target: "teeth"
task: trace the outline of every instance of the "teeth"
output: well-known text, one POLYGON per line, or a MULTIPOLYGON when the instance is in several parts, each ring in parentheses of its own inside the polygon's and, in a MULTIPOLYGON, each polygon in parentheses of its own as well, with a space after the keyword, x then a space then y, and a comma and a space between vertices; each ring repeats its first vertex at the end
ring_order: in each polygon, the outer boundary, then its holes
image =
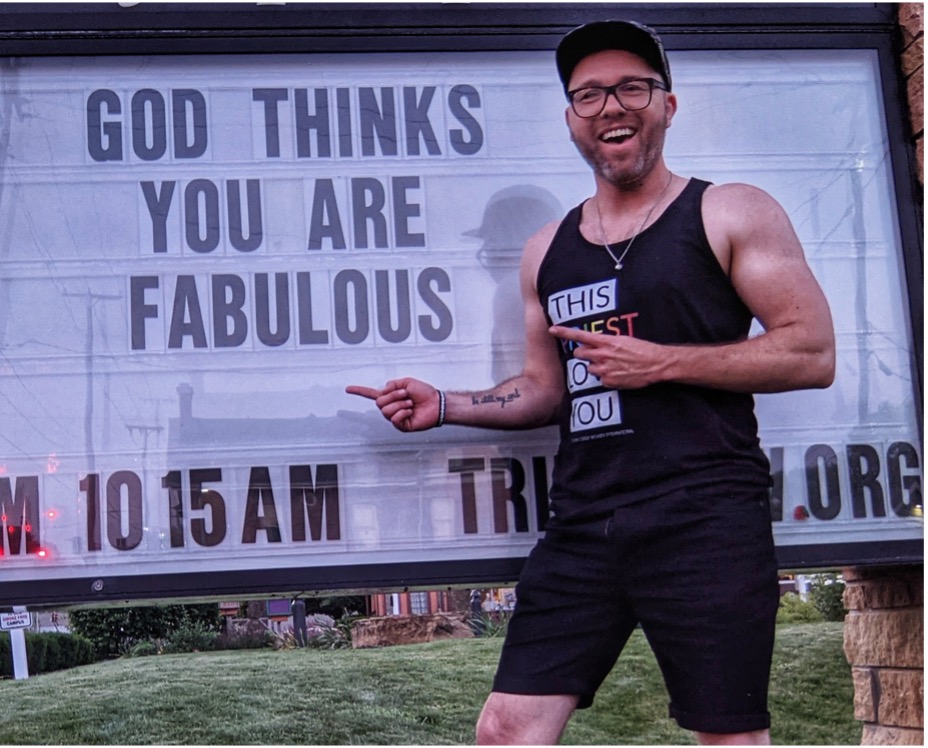
POLYGON ((601 140, 605 141, 621 139, 632 136, 634 132, 631 128, 625 127, 619 127, 621 128, 616 128, 605 133, 601 136, 601 140))

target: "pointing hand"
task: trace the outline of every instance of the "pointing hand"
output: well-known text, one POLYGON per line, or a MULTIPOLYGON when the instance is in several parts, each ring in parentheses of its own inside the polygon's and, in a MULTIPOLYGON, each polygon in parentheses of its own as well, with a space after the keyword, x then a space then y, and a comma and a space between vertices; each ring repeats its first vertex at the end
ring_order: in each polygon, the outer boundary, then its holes
POLYGON ((382 389, 358 385, 351 385, 345 388, 347 393, 360 396, 374 401, 384 417, 392 423, 394 427, 403 432, 412 432, 426 430, 436 426, 439 416, 439 398, 438 391, 427 383, 411 378, 405 378, 388 381, 382 389))

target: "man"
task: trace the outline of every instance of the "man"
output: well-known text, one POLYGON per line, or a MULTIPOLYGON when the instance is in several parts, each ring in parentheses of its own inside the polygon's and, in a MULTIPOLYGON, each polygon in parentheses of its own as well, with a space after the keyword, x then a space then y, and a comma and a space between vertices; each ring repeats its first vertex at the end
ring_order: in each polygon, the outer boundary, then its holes
POLYGON ((544 536, 526 562, 493 690, 477 723, 479 743, 556 743, 575 708, 587 707, 636 625, 640 624, 660 665, 670 697, 670 714, 703 743, 768 744, 767 694, 778 594, 769 509, 770 466, 759 447, 751 393, 829 386, 834 377, 834 340, 829 308, 804 259, 799 242, 782 208, 766 193, 745 184, 714 185, 672 174, 663 160, 664 137, 678 107, 662 45, 653 31, 636 23, 611 21, 585 25, 567 34, 557 49, 557 66, 569 103, 565 116, 572 140, 593 170, 596 189, 591 198, 528 240, 519 273, 525 303, 526 347, 524 371, 489 392, 505 399, 505 409, 479 394, 444 393, 414 378, 391 381, 382 389, 353 386, 347 392, 374 399, 384 415, 401 431, 416 431, 447 423, 513 429, 559 422, 562 435, 551 488, 552 515, 544 536), (762 322, 764 333, 748 339, 752 316, 762 322))

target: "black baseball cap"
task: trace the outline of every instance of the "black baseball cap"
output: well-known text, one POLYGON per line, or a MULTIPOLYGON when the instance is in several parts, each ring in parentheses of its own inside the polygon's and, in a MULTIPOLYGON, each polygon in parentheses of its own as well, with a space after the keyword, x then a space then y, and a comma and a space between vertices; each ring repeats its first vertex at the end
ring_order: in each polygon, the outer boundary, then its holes
POLYGON ((660 73, 669 91, 671 87, 671 78, 669 66, 661 40, 653 29, 633 21, 608 20, 586 24, 573 29, 564 36, 558 46, 556 53, 556 62, 560 78, 566 93, 573 71, 579 62, 590 54, 611 49, 628 51, 644 59, 656 72, 660 73))

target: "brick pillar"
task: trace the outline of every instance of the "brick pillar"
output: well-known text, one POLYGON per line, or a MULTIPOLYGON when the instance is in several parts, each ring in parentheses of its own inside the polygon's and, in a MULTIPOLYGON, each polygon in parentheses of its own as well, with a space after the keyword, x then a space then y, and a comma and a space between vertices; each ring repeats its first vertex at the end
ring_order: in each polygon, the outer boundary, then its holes
POLYGON ((864 722, 861 745, 924 745, 923 700, 923 594, 924 580, 923 565, 900 567, 859 567, 844 570, 845 587, 844 602, 847 609, 844 632, 844 651, 851 666, 855 691, 854 702, 855 718, 864 722))
MULTIPOLYGON (((862 745, 924 745, 923 618, 924 565, 897 567, 859 567, 844 570, 845 587, 844 602, 847 609, 844 632, 844 652, 852 667, 855 718, 863 722, 862 745)), ((900 3, 897 8, 901 46, 900 69, 905 81, 912 137, 916 149, 919 184, 924 185, 923 117, 924 113, 924 55, 923 32, 924 6, 920 3, 900 3)))
POLYGON ((924 111, 924 42, 923 38, 924 6, 920 3, 899 3, 898 8, 898 20, 902 43, 901 68, 905 81, 913 136, 916 148, 919 181, 923 186, 924 168, 923 119, 924 111))

